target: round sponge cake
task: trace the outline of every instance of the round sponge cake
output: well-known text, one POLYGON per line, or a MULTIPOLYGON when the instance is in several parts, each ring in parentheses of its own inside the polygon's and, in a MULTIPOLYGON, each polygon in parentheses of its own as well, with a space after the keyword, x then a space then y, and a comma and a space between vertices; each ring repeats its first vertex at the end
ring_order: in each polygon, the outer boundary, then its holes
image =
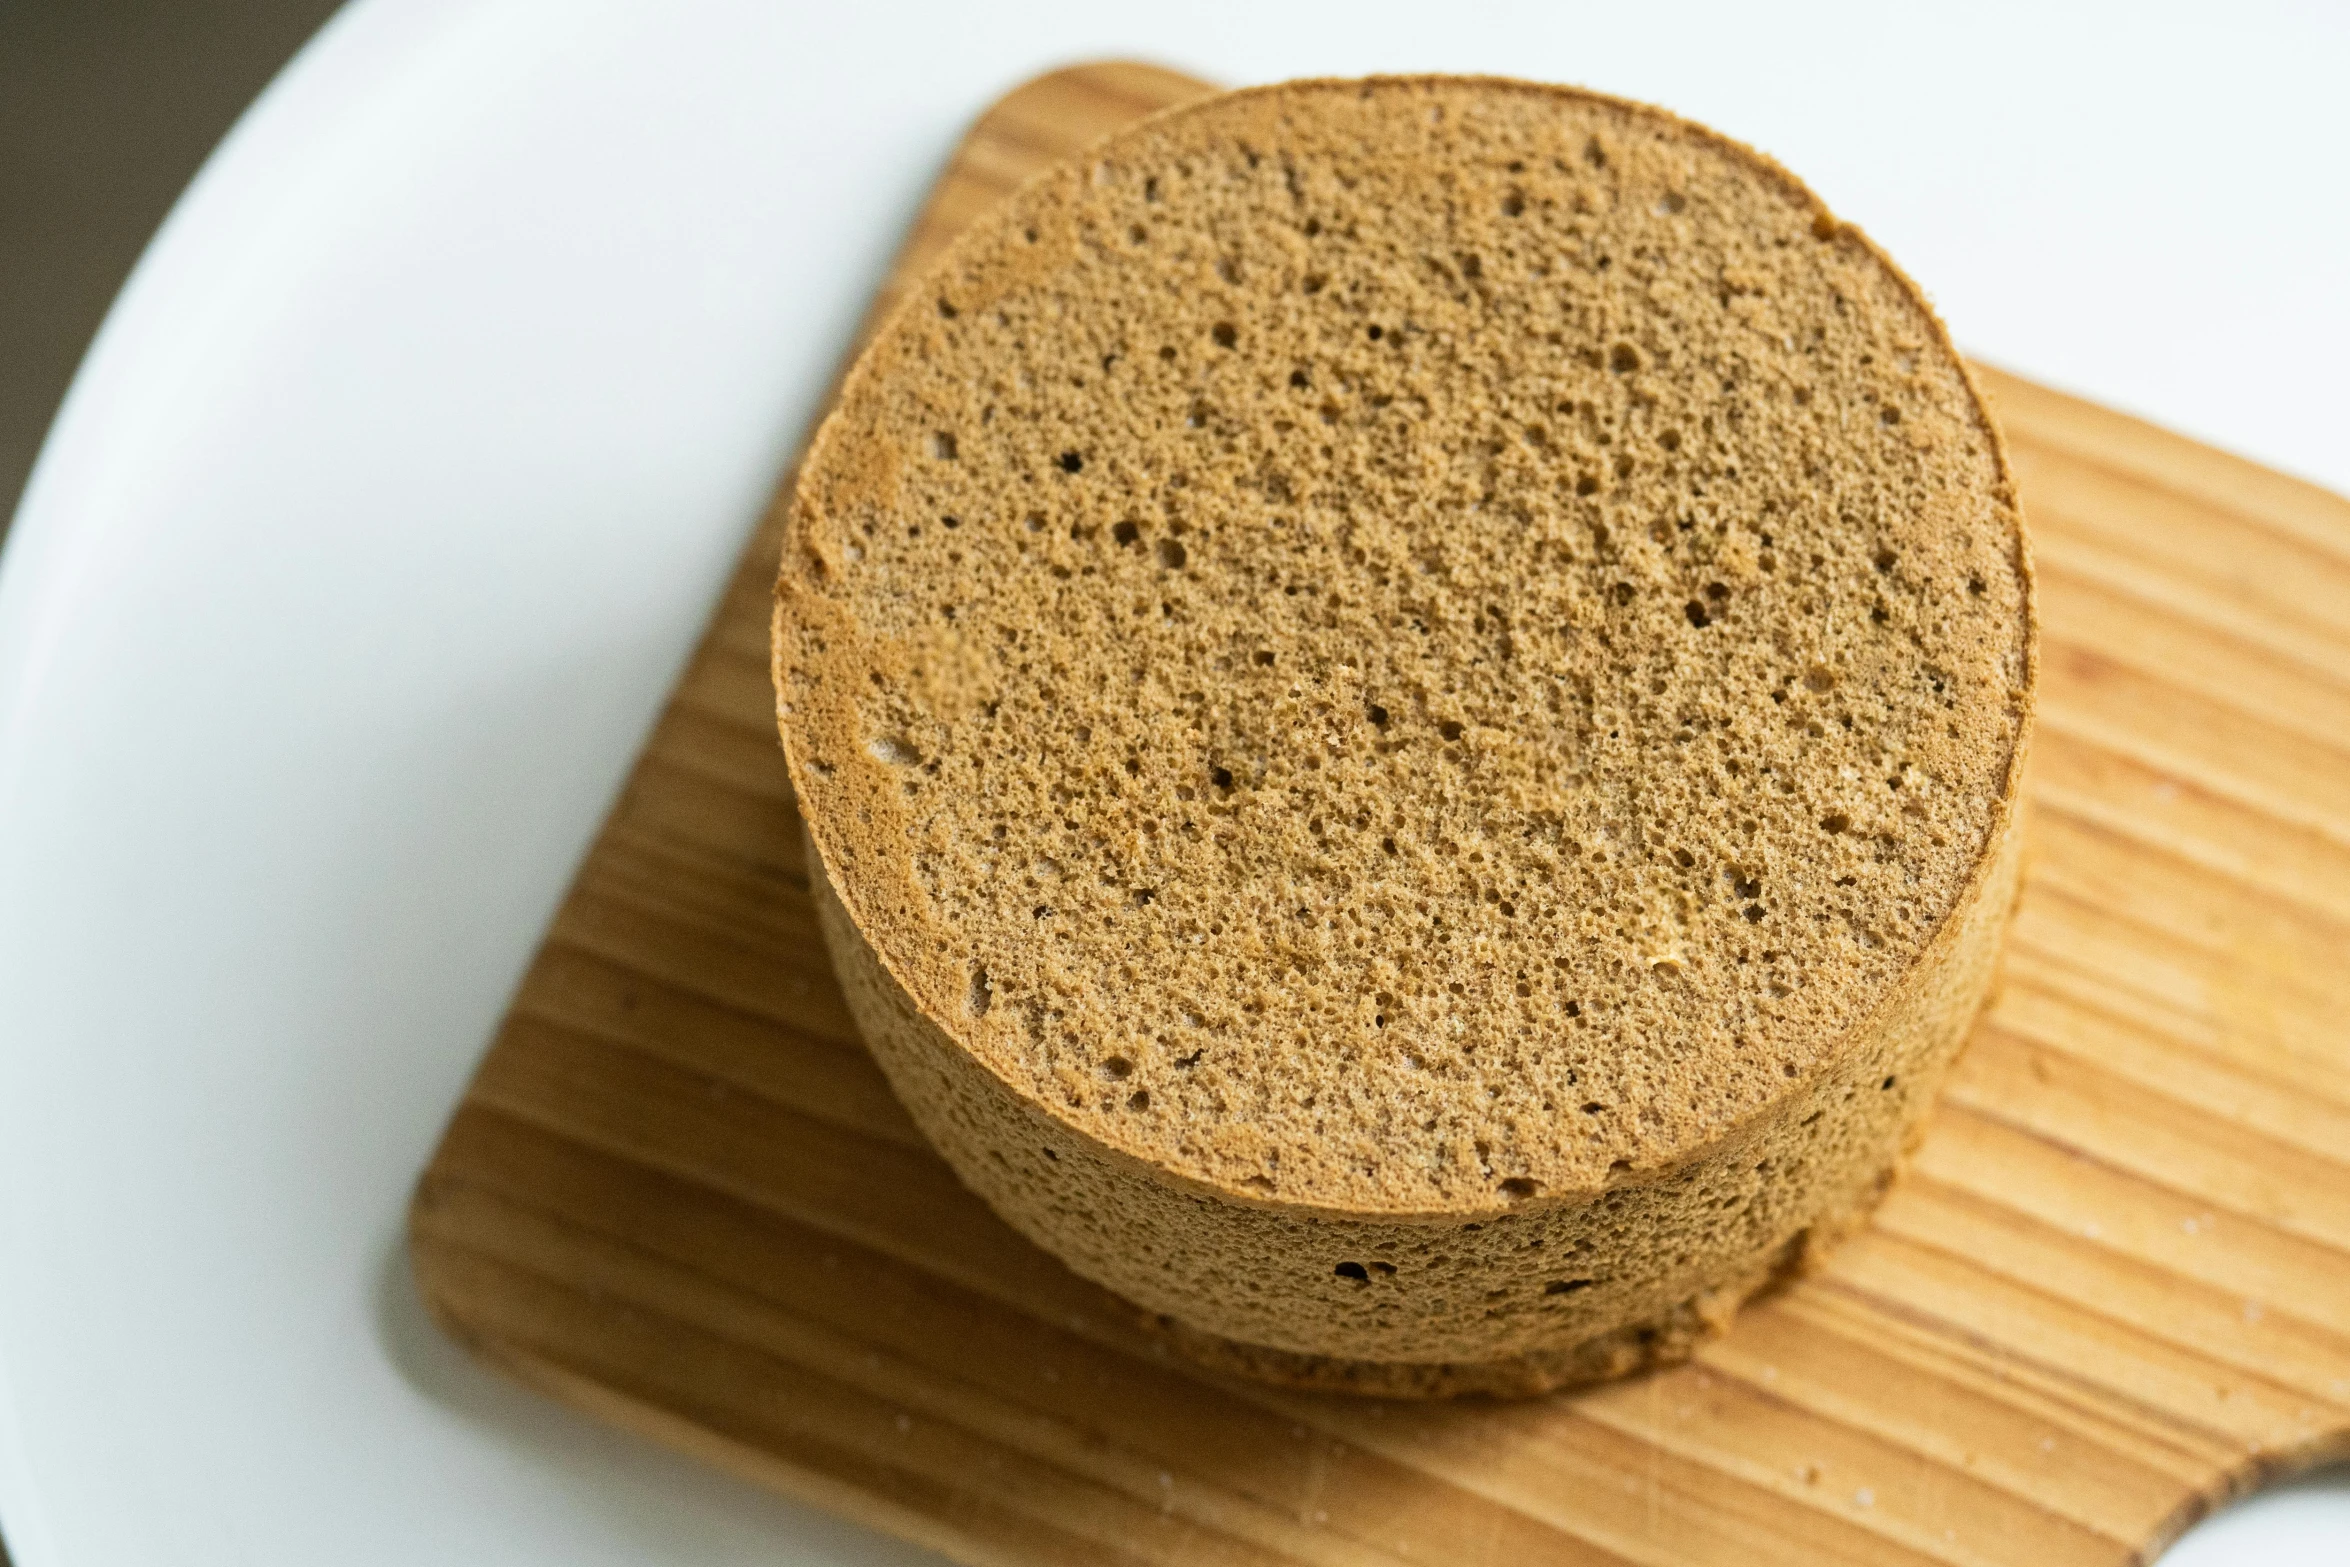
POLYGON ((1010 1222, 1218 1364, 1291 1382, 1396 1394, 1530 1391, 1675 1356, 1874 1202, 1987 991, 2016 878, 2017 790, 2035 683, 2033 585, 2008 462, 1980 394, 1915 286, 1768 159, 1667 113, 1574 90, 1475 78, 1293 83, 1213 98, 1149 119, 1027 186, 975 226, 872 341, 812 447, 791 500, 774 635, 780 728, 813 847, 826 931, 857 1019, 901 1098, 961 1176, 1010 1222))

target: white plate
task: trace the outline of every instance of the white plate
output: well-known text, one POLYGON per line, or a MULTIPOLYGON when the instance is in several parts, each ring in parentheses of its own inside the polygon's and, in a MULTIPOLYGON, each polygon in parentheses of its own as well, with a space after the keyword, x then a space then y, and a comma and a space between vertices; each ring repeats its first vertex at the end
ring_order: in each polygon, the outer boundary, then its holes
MULTIPOLYGON (((254 108, 182 201, 113 310, 43 454, 0 571, 0 1513, 21 1567, 253 1563, 906 1561, 916 1553, 759 1494, 504 1387, 443 1344, 419 1315, 399 1258, 403 1198, 903 226, 959 126, 995 93, 1050 63, 1113 53, 1155 57, 1231 81, 1380 68, 1478 68, 1578 80, 1670 103, 1779 152, 1936 288, 1963 341, 2009 365, 2125 403, 2342 488, 2350 214, 2340 196, 2350 44, 2339 12, 2234 13, 2224 37, 2151 15, 1926 17, 1733 6, 1691 15, 1624 6, 1185 6, 1115 18, 1101 4, 1003 5, 368 3, 339 18, 254 108)), ((2350 1491, 2304 1491, 2303 1550, 2350 1530, 2350 1491)), ((2284 1562, 2290 1524, 2234 1559, 2284 1562)))

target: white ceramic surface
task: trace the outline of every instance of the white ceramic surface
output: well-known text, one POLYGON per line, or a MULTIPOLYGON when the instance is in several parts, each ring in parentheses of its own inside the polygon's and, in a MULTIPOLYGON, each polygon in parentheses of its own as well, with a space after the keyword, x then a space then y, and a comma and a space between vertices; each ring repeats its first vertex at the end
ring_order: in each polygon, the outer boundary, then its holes
MULTIPOLYGON (((1483 69, 1582 81, 1670 104, 1779 153, 1933 288, 1962 341, 1986 356, 2350 489, 2346 413, 2350 17, 2324 6, 2230 7, 2225 29, 2159 9, 1523 5, 1050 5, 364 0, 305 50, 213 158, 143 259, 74 385, 0 560, 0 1515, 20 1567, 322 1563, 878 1563, 927 1559, 570 1416, 475 1370, 423 1322, 398 1258, 403 1198, 910 212, 961 124, 993 94, 1048 64, 1113 54, 1154 57, 1229 81, 1409 68, 1483 69)), ((2350 1488, 2337 1478, 2232 1516, 2179 1548, 2172 1563, 2344 1561, 2350 1488)))

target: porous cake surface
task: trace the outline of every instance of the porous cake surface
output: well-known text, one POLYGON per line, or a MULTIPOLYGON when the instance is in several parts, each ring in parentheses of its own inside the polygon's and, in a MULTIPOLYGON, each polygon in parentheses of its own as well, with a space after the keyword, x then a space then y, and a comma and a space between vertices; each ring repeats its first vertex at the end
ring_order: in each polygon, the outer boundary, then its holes
POLYGON ((984 218, 874 341, 802 468, 779 589, 777 669, 784 740, 814 841, 854 927, 922 1015, 1042 1116, 1199 1194, 1309 1213, 1467 1216, 1586 1196, 1678 1165, 1773 1116, 1894 998, 1948 919, 1968 905, 2009 826, 2032 677, 2029 569, 1998 437, 1944 332, 1909 281, 1776 165, 1668 114, 1562 88, 1406 78, 1236 93, 1147 121, 984 218))

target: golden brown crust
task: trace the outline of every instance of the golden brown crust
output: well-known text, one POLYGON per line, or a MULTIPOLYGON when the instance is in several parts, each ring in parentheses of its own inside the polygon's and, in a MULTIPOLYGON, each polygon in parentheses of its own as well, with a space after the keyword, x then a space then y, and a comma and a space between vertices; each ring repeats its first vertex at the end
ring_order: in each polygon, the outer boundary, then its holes
POLYGON ((1446 1399, 1460 1397, 1530 1397, 1679 1363, 1727 1330, 1737 1311, 1752 1299, 1781 1287, 1808 1269, 1839 1237, 1861 1222, 1889 1182, 1889 1173, 1854 1211, 1833 1224, 1800 1233, 1771 1254, 1720 1279, 1659 1314, 1559 1346, 1532 1349, 1507 1358, 1484 1361, 1382 1361, 1282 1351, 1202 1332, 1168 1315, 1144 1315, 1142 1323, 1190 1359, 1213 1370, 1300 1390, 1399 1399, 1446 1399))
POLYGON ((2037 671, 2030 566, 2001 439, 1941 326, 1906 277, 1773 162, 1658 110, 1521 82, 1423 78, 1263 88, 1169 111, 1032 184, 972 231, 876 337, 802 467, 778 589, 776 668, 784 745, 834 903, 826 927, 860 1022, 916 1118, 997 1209, 1083 1271, 1205 1334, 1289 1354, 1419 1366, 1401 1379, 1463 1387, 1498 1364, 1615 1364, 1600 1345, 1739 1295, 1807 1227, 1876 1181, 1956 1049, 1988 978, 2013 880, 2017 788, 2037 671))

